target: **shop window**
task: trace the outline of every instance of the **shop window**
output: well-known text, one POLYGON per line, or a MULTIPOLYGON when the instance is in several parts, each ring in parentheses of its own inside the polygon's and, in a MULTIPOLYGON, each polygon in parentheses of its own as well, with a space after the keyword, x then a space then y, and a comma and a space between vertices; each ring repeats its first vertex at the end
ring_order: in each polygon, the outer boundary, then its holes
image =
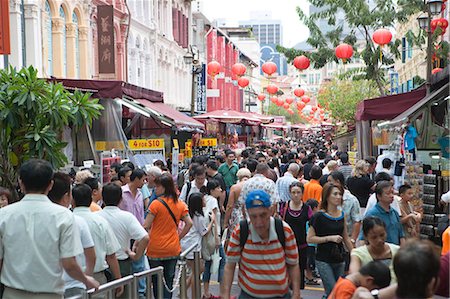
POLYGON ((402 39, 402 46, 401 55, 402 63, 405 63, 406 59, 406 39, 404 36, 402 39))

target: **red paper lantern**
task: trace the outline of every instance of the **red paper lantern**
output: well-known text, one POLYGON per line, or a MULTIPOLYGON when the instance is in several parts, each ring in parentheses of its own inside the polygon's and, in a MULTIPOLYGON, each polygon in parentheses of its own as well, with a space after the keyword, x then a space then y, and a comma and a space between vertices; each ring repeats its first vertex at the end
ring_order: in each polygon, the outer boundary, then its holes
POLYGON ((384 29, 379 29, 374 32, 372 37, 374 42, 379 45, 382 46, 383 46, 390 43, 392 39, 392 34, 389 30, 382 28, 384 29))
POLYGON ((303 55, 296 57, 293 62, 293 64, 297 69, 302 70, 308 69, 310 65, 310 59, 307 57, 303 55))
POLYGON ((287 112, 291 115, 295 114, 294 113, 294 111, 290 108, 286 110, 288 111, 287 112))
POLYGON ((271 97, 270 99, 272 103, 276 104, 278 100, 278 98, 276 97, 271 97))
POLYGON ((219 74, 221 66, 217 61, 213 60, 214 61, 209 62, 207 66, 207 72, 210 76, 214 78, 217 74, 219 74))
POLYGON ((317 107, 315 106, 314 106, 310 109, 314 112, 317 111, 317 107))
POLYGON ((430 25, 433 32, 437 27, 437 25, 438 19, 432 19, 430 25))
POLYGON ((336 47, 335 51, 336 57, 343 60, 345 62, 353 56, 353 47, 350 45, 343 43, 336 47))
POLYGON ((248 86, 249 84, 249 79, 244 77, 242 77, 238 79, 238 85, 242 88, 244 88, 248 86))
POLYGON ((447 19, 443 18, 441 18, 440 23, 441 23, 440 27, 444 29, 447 29, 449 25, 449 23, 447 19))
POLYGON ((232 69, 232 73, 237 76, 241 76, 245 74, 246 70, 246 66, 244 64, 240 63, 237 63, 233 65, 231 71, 232 69))
POLYGON ((258 100, 263 101, 264 101, 266 97, 264 94, 260 94, 256 97, 258 97, 258 100))
POLYGON ((278 91, 278 87, 274 85, 268 85, 267 88, 266 87, 268 93, 271 94, 276 94, 278 91))
POLYGON ((276 104, 278 106, 282 106, 284 103, 283 99, 279 98, 278 97, 276 104))
POLYGON ((435 68, 432 70, 432 74, 435 74, 442 71, 444 69, 440 68, 435 68))
POLYGON ((294 91, 294 95, 297 97, 302 97, 305 93, 305 91, 301 88, 296 88, 294 91))
POLYGON ((283 108, 287 109, 291 107, 290 106, 286 101, 283 105, 283 108))
POLYGON ((291 104, 294 102, 294 99, 289 97, 285 99, 286 103, 291 104))
POLYGON ((304 107, 305 109, 306 104, 303 102, 298 102, 297 104, 297 108, 300 112, 304 107))
POLYGON ((277 65, 274 63, 270 61, 269 62, 265 62, 262 66, 262 68, 263 72, 269 76, 270 76, 276 72, 277 70, 277 65))
POLYGON ((301 98, 302 102, 304 102, 306 104, 310 102, 310 97, 306 96, 302 96, 301 98))

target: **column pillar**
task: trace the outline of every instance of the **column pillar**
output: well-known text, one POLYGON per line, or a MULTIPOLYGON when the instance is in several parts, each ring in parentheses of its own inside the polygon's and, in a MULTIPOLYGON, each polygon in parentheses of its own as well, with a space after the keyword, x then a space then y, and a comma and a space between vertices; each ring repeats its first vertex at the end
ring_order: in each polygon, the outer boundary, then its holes
MULTIPOLYGON (((53 72, 55 77, 60 78, 64 77, 64 57, 65 53, 63 53, 63 32, 65 25, 63 18, 59 17, 52 17, 52 30, 53 52, 53 72)), ((66 46, 67 48, 67 43, 66 46)))
POLYGON ((92 60, 89 60, 88 50, 89 48, 88 46, 89 30, 88 26, 80 26, 80 24, 78 29, 79 47, 79 52, 80 68, 79 66, 80 71, 79 75, 80 79, 90 79, 89 72, 89 66, 94 63, 92 60))
POLYGON ((25 27, 26 49, 27 65, 33 65, 39 72, 41 76, 43 73, 43 69, 41 35, 41 27, 39 15, 40 11, 38 5, 34 4, 25 4, 24 7, 25 27))
POLYGON ((152 85, 151 82, 153 76, 152 71, 151 60, 151 56, 150 54, 146 54, 145 59, 145 73, 146 71, 145 78, 144 87, 151 89, 152 85))
POLYGON ((135 48, 130 48, 129 50, 128 48, 129 54, 129 59, 128 64, 129 64, 128 68, 129 72, 128 71, 129 77, 129 82, 132 84, 136 84, 137 82, 137 74, 136 72, 137 68, 136 57, 136 53, 137 53, 135 48))
POLYGON ((117 42, 116 45, 116 49, 117 53, 116 58, 117 56, 116 65, 116 80, 120 80, 119 81, 124 79, 123 73, 124 61, 124 51, 123 46, 124 48, 124 43, 120 42, 117 42))
MULTIPOLYGON (((76 66, 77 62, 76 47, 76 32, 77 28, 76 24, 72 23, 70 23, 66 25, 66 39, 67 63, 66 61, 67 67, 67 72, 66 77, 72 79, 77 78, 76 66)), ((80 49, 77 50, 80 51, 80 49)))
POLYGON ((22 15, 20 7, 21 1, 19 0, 9 0, 10 8, 10 31, 11 53, 9 56, 9 62, 13 67, 17 67, 19 70, 23 65, 22 61, 23 57, 22 52, 23 47, 22 42, 22 30, 21 15, 22 15))

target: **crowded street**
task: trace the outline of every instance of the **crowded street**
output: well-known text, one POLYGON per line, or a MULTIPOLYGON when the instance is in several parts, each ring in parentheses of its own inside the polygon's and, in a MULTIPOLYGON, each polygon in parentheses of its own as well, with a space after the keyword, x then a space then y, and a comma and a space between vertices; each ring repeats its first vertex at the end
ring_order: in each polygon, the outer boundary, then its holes
POLYGON ((445 0, 0 0, 0 299, 259 299, 450 299, 450 45, 450 5, 445 0))

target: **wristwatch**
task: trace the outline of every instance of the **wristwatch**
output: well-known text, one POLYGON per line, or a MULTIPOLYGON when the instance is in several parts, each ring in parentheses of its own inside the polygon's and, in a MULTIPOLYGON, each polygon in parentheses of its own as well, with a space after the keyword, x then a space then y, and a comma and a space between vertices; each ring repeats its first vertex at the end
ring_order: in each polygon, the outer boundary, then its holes
POLYGON ((372 295, 374 299, 379 299, 379 290, 377 289, 375 289, 371 291, 371 295, 372 295))

